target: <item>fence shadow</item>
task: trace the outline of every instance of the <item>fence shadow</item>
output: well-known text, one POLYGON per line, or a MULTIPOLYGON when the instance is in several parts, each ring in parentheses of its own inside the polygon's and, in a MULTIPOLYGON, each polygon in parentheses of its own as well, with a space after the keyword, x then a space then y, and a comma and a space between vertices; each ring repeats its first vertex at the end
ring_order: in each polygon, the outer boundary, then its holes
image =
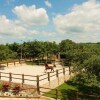
POLYGON ((65 83, 76 87, 77 87, 77 90, 79 91, 68 89, 69 90, 64 89, 61 91, 62 95, 62 99, 60 100, 100 100, 100 88, 95 86, 92 86, 92 87, 80 84, 74 83, 72 81, 69 81, 65 83))
POLYGON ((64 89, 61 91, 62 95, 62 99, 60 100, 77 100, 76 95, 76 93, 77 91, 69 89, 69 90, 64 89))

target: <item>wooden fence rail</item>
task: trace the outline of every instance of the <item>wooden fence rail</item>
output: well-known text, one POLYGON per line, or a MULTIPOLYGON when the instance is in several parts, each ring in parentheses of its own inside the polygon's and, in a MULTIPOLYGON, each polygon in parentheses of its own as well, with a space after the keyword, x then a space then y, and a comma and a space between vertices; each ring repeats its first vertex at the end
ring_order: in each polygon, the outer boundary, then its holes
MULTIPOLYGON (((52 89, 52 88, 39 87, 39 89, 45 89, 51 91, 53 90, 53 92, 51 93, 50 92, 46 92, 42 90, 39 91, 39 95, 37 95, 35 96, 34 93, 31 92, 27 94, 27 96, 21 94, 21 95, 15 95, 15 96, 12 96, 8 94, 8 95, 4 95, 4 93, 2 92, 2 95, 0 95, 0 97, 2 97, 2 98, 40 98, 40 94, 44 94, 44 93, 52 95, 53 98, 55 98, 55 100, 59 100, 59 97, 62 97, 63 98, 63 95, 61 94, 61 91, 56 88, 56 89, 52 89), (31 95, 31 96, 28 96, 28 94, 33 94, 33 96, 31 95)), ((73 96, 71 100, 73 99, 73 100, 81 100, 81 97, 79 96, 88 97, 88 98, 92 98, 93 100, 100 100, 100 96, 95 96, 95 95, 88 95, 88 94, 79 93, 77 90, 73 98, 73 96)), ((39 90, 36 87, 31 87, 31 88, 23 88, 20 91, 29 91, 29 90, 33 90, 34 91, 35 90, 36 91, 36 90, 39 90)), ((87 99, 86 97, 84 100, 87 99)), ((10 88, 13 88, 13 87, 10 87, 10 88)), ((12 93, 14 90, 12 90, 12 93)), ((65 99, 67 99, 67 97, 65 99)), ((67 96, 67 94, 66 95, 67 96)), ((38 92, 38 91, 37 91, 38 92)), ((23 92, 24 93, 24 92, 23 92)), ((19 93, 20 94, 20 93, 19 93)))
POLYGON ((36 85, 38 93, 40 94, 40 81, 47 80, 49 83, 50 85, 50 82, 52 78, 52 77, 56 77, 56 78, 58 81, 58 86, 59 84, 59 78, 61 73, 63 77, 64 76, 65 77, 67 71, 70 71, 67 69, 66 71, 66 68, 64 68, 54 71, 54 73, 50 74, 52 73, 48 72, 44 74, 40 75, 35 75, 37 76, 32 75, 18 74, 12 73, 0 72, 0 80, 5 80, 2 78, 7 78, 10 84, 12 83, 10 82, 14 82, 14 79, 21 80, 22 87, 26 82, 24 81, 31 81, 36 82, 36 85))
MULTIPOLYGON (((47 63, 46 60, 36 60, 31 58, 29 59, 17 59, 9 61, 2 61, 0 62, 0 67, 3 67, 1 65, 4 64, 8 67, 8 66, 12 64, 13 65, 15 66, 17 64, 21 64, 28 61, 35 62, 36 63, 37 61, 39 65, 42 61, 42 63, 47 63)), ((55 63, 55 60, 47 60, 50 61, 51 63, 55 63)))

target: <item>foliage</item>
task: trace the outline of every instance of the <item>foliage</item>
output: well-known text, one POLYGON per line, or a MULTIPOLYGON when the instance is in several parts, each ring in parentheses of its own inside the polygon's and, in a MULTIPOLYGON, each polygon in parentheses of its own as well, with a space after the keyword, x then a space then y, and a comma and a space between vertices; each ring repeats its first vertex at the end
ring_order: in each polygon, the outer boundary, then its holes
MULTIPOLYGON (((80 87, 80 85, 83 86, 84 86, 88 88, 89 87, 94 94, 97 92, 93 90, 95 89, 91 87, 93 87, 100 88, 100 44, 98 43, 74 43, 73 41, 69 40, 62 40, 61 43, 59 43, 61 58, 65 59, 64 60, 64 63, 68 65, 66 66, 71 66, 73 67, 75 78, 74 76, 73 82, 77 83, 80 87)), ((64 100, 66 100, 65 98, 64 100)))
MULTIPOLYGON (((73 90, 77 90, 77 88, 71 85, 65 83, 63 84, 58 87, 57 86, 58 92, 59 97, 58 95, 59 99, 61 99, 63 97, 62 93, 63 89, 69 90, 69 89, 73 90)), ((44 96, 46 96, 50 97, 55 98, 55 95, 53 95, 57 93, 56 92, 54 89, 44 94, 44 96)))
POLYGON ((88 73, 92 74, 93 75, 97 75, 95 76, 100 77, 100 56, 96 55, 93 55, 93 56, 84 62, 84 66, 86 70, 84 70, 88 73))
POLYGON ((10 82, 2 82, 2 89, 1 87, 2 92, 7 92, 8 91, 10 86, 9 83, 10 82))
POLYGON ((16 95, 22 90, 20 86, 16 84, 13 88, 13 94, 16 95))
POLYGON ((22 89, 20 86, 21 85, 15 84, 14 84, 13 88, 11 88, 9 82, 7 82, 3 81, 3 83, 1 80, 0 85, 0 90, 3 92, 9 92, 10 88, 11 89, 13 94, 15 95, 19 93, 22 89))
POLYGON ((99 86, 100 82, 100 43, 76 43, 71 40, 67 39, 66 40, 62 40, 59 44, 56 44, 56 42, 42 41, 38 41, 36 40, 32 41, 24 42, 21 44, 17 43, 7 44, 5 45, 1 44, 0 47, 0 58, 1 62, 3 60, 13 59, 16 58, 16 59, 21 57, 21 50, 22 52, 22 57, 25 58, 30 58, 39 59, 35 62, 38 63, 39 63, 38 61, 42 60, 47 57, 48 62, 54 55, 55 55, 59 53, 61 57, 61 59, 64 59, 64 65, 68 66, 72 66, 76 76, 74 81, 75 81, 81 84, 88 84, 90 86, 99 86))
POLYGON ((15 58, 16 57, 16 53, 11 50, 6 46, 4 45, 0 45, 0 61, 9 59, 10 58, 15 58))
POLYGON ((22 44, 15 43, 11 44, 7 44, 6 46, 11 50, 16 53, 17 53, 16 58, 20 58, 21 56, 21 50, 22 52, 22 57, 25 58, 38 58, 36 57, 41 58, 43 59, 43 57, 48 56, 50 57, 51 56, 54 54, 56 54, 58 51, 58 45, 54 42, 47 42, 49 41, 45 42, 35 40, 33 41, 25 42, 22 44))
MULTIPOLYGON (((76 83, 71 80, 72 81, 68 81, 61 85, 57 87, 59 92, 58 93, 58 98, 61 100, 77 100, 77 97, 81 99, 79 100, 99 100, 100 98, 99 93, 100 95, 100 88, 93 86, 95 87, 92 87, 80 84, 76 83)), ((50 97, 54 98, 56 98, 52 95, 55 94, 55 90, 52 90, 47 93, 43 95, 50 97)))
POLYGON ((29 65, 33 65, 35 64, 31 61, 26 61, 26 64, 29 65))
POLYGON ((75 82, 76 80, 76 83, 85 84, 89 86, 95 86, 100 87, 100 56, 94 55, 92 56, 83 62, 83 64, 76 64, 76 66, 74 65, 75 66, 74 69, 76 70, 73 70, 77 72, 77 73, 74 79, 75 82))
POLYGON ((0 81, 0 90, 2 90, 2 81, 0 81))
POLYGON ((72 59, 74 55, 74 51, 76 48, 76 43, 73 42, 73 41, 66 39, 68 40, 62 40, 60 44, 59 42, 60 54, 62 59, 63 57, 65 60, 64 64, 65 63, 67 63, 68 66, 70 66, 73 59, 72 59))

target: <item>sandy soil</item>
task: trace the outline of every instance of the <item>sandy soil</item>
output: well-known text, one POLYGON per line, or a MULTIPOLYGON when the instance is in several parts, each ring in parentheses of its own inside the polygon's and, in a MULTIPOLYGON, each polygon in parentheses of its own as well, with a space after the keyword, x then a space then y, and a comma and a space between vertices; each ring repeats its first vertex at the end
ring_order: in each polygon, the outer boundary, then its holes
MULTIPOLYGON (((5 67, 4 70, 0 70, 0 72, 3 72, 10 73, 10 72, 15 74, 19 74, 32 75, 34 76, 39 75, 46 74, 46 75, 40 77, 40 79, 42 79, 48 77, 48 75, 44 72, 45 67, 44 66, 30 65, 22 64, 21 66, 20 64, 15 66, 13 65, 9 65, 9 67, 5 67)), ((36 85, 36 82, 34 81, 29 81, 25 80, 25 84, 34 85, 36 85)), ((36 80, 36 77, 26 76, 24 76, 24 79, 36 80)), ((12 79, 12 82, 21 83, 22 83, 22 80, 19 79, 12 79)), ((48 82, 48 79, 47 79, 40 81, 40 85, 42 85, 48 82)), ((12 75, 12 77, 17 78, 21 78, 22 79, 22 75, 12 75)), ((54 71, 58 70, 56 69, 61 69, 62 67, 58 65, 55 69, 54 67, 54 71)), ((7 81, 10 79, 3 77, 1 77, 1 80, 5 80, 7 81)), ((8 76, 9 78, 8 74, 1 74, 1 76, 8 76)), ((50 73, 50 76, 56 74, 56 72, 52 73, 50 73)), ((54 76, 50 79, 53 80, 57 77, 55 76, 54 76)), ((51 72, 51 70, 46 71, 49 72, 51 72)), ((61 77, 63 74, 60 74, 61 77)), ((58 71, 60 72, 63 70, 58 71)))

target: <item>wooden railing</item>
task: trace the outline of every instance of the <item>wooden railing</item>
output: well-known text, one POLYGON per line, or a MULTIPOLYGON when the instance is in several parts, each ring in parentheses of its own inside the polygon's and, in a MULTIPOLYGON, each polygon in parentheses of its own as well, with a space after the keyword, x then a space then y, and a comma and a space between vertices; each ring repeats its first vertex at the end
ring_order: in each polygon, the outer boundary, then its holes
POLYGON ((15 66, 17 64, 21 64, 25 62, 26 62, 27 59, 15 59, 17 60, 6 61, 0 62, 0 66, 1 68, 3 64, 4 65, 8 67, 10 65, 14 65, 15 66))
MULTIPOLYGON (((56 100, 59 100, 59 98, 63 98, 63 94, 62 96, 61 91, 56 88, 54 89, 42 87, 40 87, 38 88, 42 89, 46 90, 44 89, 51 91, 53 90, 53 92, 46 92, 42 90, 40 90, 40 92, 39 94, 37 90, 38 90, 38 89, 34 87, 30 88, 22 88, 18 94, 16 95, 11 96, 13 95, 9 94, 11 95, 8 94, 4 95, 3 91, 1 95, 0 93, 0 97, 7 98, 41 98, 41 95, 46 94, 47 95, 48 94, 52 95, 50 96, 56 100), (25 91, 29 91, 30 92, 23 92, 25 91), (36 91, 37 93, 35 93, 36 91), (26 93, 26 95, 24 94, 26 93)), ((89 95, 87 94, 80 93, 77 91, 76 90, 74 97, 72 97, 74 96, 70 97, 70 100, 79 100, 83 99, 79 96, 85 97, 85 99, 83 100, 87 99, 86 100, 88 99, 91 100, 89 99, 93 100, 91 99, 96 100, 100 100, 100 96, 89 95)), ((8 91, 9 93, 13 92, 14 90, 10 91, 8 91)), ((66 93, 66 98, 64 99, 67 99, 67 95, 66 93)), ((71 96, 71 94, 69 95, 71 96)))
MULTIPOLYGON (((0 68, 1 67, 3 67, 1 65, 4 64, 7 66, 11 65, 11 64, 15 66, 17 64, 21 64, 27 61, 30 61, 35 63, 38 62, 38 64, 44 63, 45 65, 46 61, 47 60, 41 60, 29 59, 14 59, 16 60, 4 61, 0 62, 0 68)), ((50 60, 50 62, 54 63, 56 61, 54 60, 50 60)))
MULTIPOLYGON (((59 78, 62 73, 62 77, 63 75, 65 78, 66 73, 67 75, 69 70, 66 68, 61 68, 63 69, 59 69, 55 71, 53 72, 55 73, 50 73, 50 72, 40 75, 35 75, 37 76, 32 75, 18 74, 12 73, 0 72, 0 80, 5 80, 4 78, 7 78, 6 80, 7 81, 7 79, 8 79, 9 83, 13 82, 14 83, 15 82, 16 83, 15 79, 16 80, 21 80, 20 85, 21 83, 23 87, 24 84, 28 84, 24 81, 31 81, 35 82, 37 89, 38 93, 40 93, 40 88, 39 88, 41 84, 40 85, 41 81, 46 80, 50 83, 50 82, 52 79, 52 77, 56 77, 57 81, 58 79, 58 85, 59 83, 59 78)), ((70 72, 69 73, 70 75, 70 72)))
MULTIPOLYGON (((22 88, 17 94, 13 94, 15 90, 9 91, 9 89, 7 93, 0 91, 1 92, 3 93, 1 95, 0 93, 0 97, 5 98, 39 98, 37 99, 41 98, 41 96, 45 93, 46 93, 48 92, 40 91, 40 93, 38 93, 37 88, 33 87, 35 88, 22 88)), ((46 87, 38 87, 44 89, 48 89, 49 91, 53 90, 56 92, 54 93, 47 93, 53 95, 53 99, 54 98, 57 100, 58 100, 58 99, 60 95, 58 93, 58 89, 44 88, 46 87)))

